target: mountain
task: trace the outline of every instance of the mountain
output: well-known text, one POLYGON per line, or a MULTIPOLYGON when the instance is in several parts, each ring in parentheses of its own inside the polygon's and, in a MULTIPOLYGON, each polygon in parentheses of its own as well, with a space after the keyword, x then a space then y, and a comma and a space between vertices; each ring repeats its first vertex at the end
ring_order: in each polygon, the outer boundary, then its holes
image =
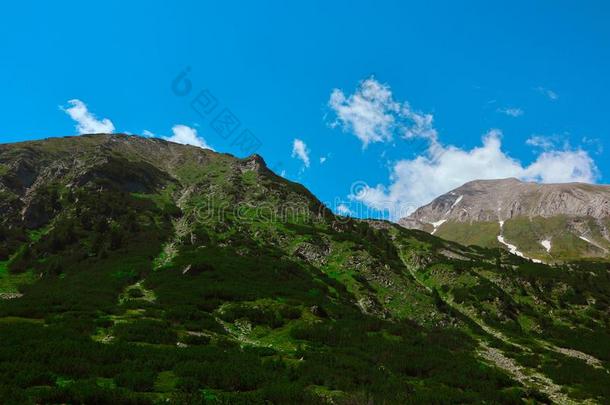
POLYGON ((429 204, 418 209, 408 217, 398 222, 405 227, 425 230, 437 236, 467 245, 472 244, 487 247, 505 247, 526 257, 547 262, 584 258, 610 258, 610 186, 577 183, 557 184, 543 184, 523 182, 516 179, 482 180, 473 181, 437 198, 429 204))
POLYGON ((274 174, 259 155, 241 158, 165 141, 134 136, 97 134, 0 145, 0 403, 199 403, 327 403, 331 404, 508 403, 609 403, 610 394, 610 274, 606 262, 562 262, 551 266, 524 259, 499 248, 468 247, 389 222, 337 217, 302 186, 274 174))

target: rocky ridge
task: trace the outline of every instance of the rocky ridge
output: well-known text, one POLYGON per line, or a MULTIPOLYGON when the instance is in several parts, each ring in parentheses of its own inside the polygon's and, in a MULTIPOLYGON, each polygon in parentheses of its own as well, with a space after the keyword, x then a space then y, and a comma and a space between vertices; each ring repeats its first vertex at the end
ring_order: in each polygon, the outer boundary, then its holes
POLYGON ((513 178, 497 180, 478 180, 469 182, 437 198, 430 203, 419 208, 409 216, 400 220, 399 224, 410 229, 420 229, 460 243, 473 244, 490 247, 498 244, 531 251, 533 248, 519 238, 531 230, 537 235, 536 257, 540 251, 549 255, 558 249, 553 247, 553 237, 571 235, 578 239, 577 244, 585 243, 577 253, 578 257, 607 256, 610 242, 609 222, 610 216, 610 186, 579 183, 551 184, 542 184, 522 181, 513 178), (512 236, 510 240, 503 234, 504 224, 512 236), (475 238, 471 233, 478 233, 487 237, 475 238))

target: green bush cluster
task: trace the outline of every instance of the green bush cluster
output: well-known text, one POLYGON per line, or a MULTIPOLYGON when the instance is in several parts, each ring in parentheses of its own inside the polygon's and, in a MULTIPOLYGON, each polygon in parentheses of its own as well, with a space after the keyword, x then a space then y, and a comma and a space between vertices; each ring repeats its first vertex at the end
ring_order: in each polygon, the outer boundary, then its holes
POLYGON ((176 332, 172 329, 168 323, 161 321, 146 319, 138 319, 130 322, 116 324, 113 330, 114 336, 119 339, 128 342, 140 342, 162 344, 176 344, 177 336, 176 332))
POLYGON ((219 315, 225 322, 234 322, 239 319, 246 319, 255 325, 264 325, 273 328, 278 328, 284 325, 287 321, 297 319, 301 316, 301 309, 281 304, 273 306, 260 305, 249 303, 236 303, 227 305, 220 311, 219 315))
MULTIPOLYGON (((56 184, 37 195, 39 228, 34 231, 5 222, 0 227, 0 261, 7 261, 11 276, 33 274, 32 284, 18 286, 23 298, 0 302, 0 403, 261 403, 344 403, 498 403, 549 402, 545 396, 510 379, 507 374, 481 361, 478 337, 485 336, 489 344, 505 348, 450 304, 465 306, 482 321, 537 351, 539 338, 610 361, 610 337, 608 319, 610 277, 606 265, 586 263, 551 268, 501 254, 498 250, 467 249, 420 232, 403 230, 386 223, 372 224, 355 220, 338 221, 300 186, 253 172, 244 175, 240 166, 211 161, 204 164, 186 163, 171 176, 140 160, 112 156, 71 189, 56 184), (281 223, 245 223, 229 216, 223 221, 198 223, 194 210, 207 190, 221 190, 213 197, 229 206, 249 199, 278 202, 304 200, 318 216, 281 223), (294 247, 304 242, 325 253, 315 261, 294 254, 294 247), (170 240, 175 250, 161 268, 152 266, 170 240), (186 185, 201 192, 174 205, 186 185), (363 296, 382 308, 369 311, 361 303, 363 296), (252 330, 229 325, 243 319, 255 326, 252 330), (537 327, 526 333, 520 322, 525 318, 537 327), (413 316, 427 318, 418 323, 407 319, 413 316), (177 236, 174 226, 187 228, 177 236), (448 259, 446 252, 465 259, 448 259)), ((510 353, 524 364, 542 363, 542 369, 579 398, 594 395, 607 399, 607 376, 571 359, 536 354, 537 358, 510 353)))

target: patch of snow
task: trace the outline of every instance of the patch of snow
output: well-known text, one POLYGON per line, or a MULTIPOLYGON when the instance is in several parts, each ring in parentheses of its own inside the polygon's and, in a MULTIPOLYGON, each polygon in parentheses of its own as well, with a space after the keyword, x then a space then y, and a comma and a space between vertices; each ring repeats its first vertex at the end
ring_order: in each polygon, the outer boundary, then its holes
POLYGON ((500 229, 501 227, 500 234, 497 236, 497 240, 508 248, 510 253, 531 261, 535 263, 542 263, 542 261, 537 259, 532 259, 526 256, 521 252, 518 250, 517 246, 511 244, 506 241, 503 236, 502 233, 504 223, 503 219, 499 221, 500 229))
POLYGON ((463 198, 463 195, 460 195, 455 201, 452 205, 450 210, 454 208, 463 198))
POLYGON ((546 239, 541 241, 540 243, 546 250, 549 254, 552 247, 551 240, 546 239))
POLYGON ((516 246, 509 243, 505 241, 504 237, 502 235, 498 235, 497 240, 501 243, 503 244, 509 249, 510 253, 514 254, 523 258, 528 258, 522 254, 516 246))
POLYGON ((583 236, 579 236, 579 238, 585 241, 590 244, 595 245, 591 240, 583 236))
POLYGON ((443 219, 435 222, 431 222, 432 225, 436 228, 440 226, 448 220, 445 219, 443 219))
POLYGON ((579 238, 596 247, 602 250, 606 253, 608 253, 608 249, 600 245, 594 241, 585 237, 586 236, 579 236, 579 238))
POLYGON ((440 226, 448 220, 445 219, 444 219, 434 222, 429 223, 432 225, 433 225, 434 229, 432 233, 430 234, 435 234, 435 233, 440 226))
POLYGON ((457 199, 453 202, 452 206, 447 211, 444 215, 445 216, 449 215, 450 213, 455 207, 463 198, 462 194, 461 196, 460 194, 457 199))

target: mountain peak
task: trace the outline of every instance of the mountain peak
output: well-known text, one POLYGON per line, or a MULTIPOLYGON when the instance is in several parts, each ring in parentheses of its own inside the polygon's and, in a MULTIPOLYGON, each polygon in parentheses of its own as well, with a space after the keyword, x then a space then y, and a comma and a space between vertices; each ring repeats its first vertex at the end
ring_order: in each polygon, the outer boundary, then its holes
POLYGON ((459 188, 466 187, 472 185, 479 185, 483 186, 494 185, 502 185, 517 184, 521 184, 526 183, 521 180, 514 177, 509 178, 495 179, 479 179, 470 181, 464 184, 459 188))
POLYGON ((261 165, 266 166, 266 163, 264 159, 261 155, 255 153, 255 154, 250 155, 243 159, 246 161, 252 161, 256 163, 261 165))
MULTIPOLYGON (((604 256, 608 253, 606 245, 610 248, 610 186, 579 183, 567 183, 545 184, 526 182, 513 178, 492 180, 477 180, 469 182, 437 198, 430 203, 418 209, 409 216, 400 220, 399 224, 405 227, 427 230, 434 234, 462 243, 470 244, 481 238, 474 238, 473 234, 484 234, 480 227, 486 227, 489 233, 482 245, 489 247, 497 245, 497 236, 501 236, 502 227, 506 225, 510 228, 508 221, 518 222, 524 220, 528 228, 533 223, 549 223, 542 228, 556 227, 555 231, 545 231, 549 234, 554 233, 573 236, 580 242, 585 241, 596 248, 598 254, 604 256), (598 235, 598 242, 594 241, 588 235, 598 235), (557 228, 559 222, 564 224, 557 228)), ((537 236, 539 244, 548 239, 548 235, 541 234, 537 236)), ((525 233, 533 234, 543 232, 529 229, 525 233)))
POLYGON ((541 216, 546 217, 561 215, 587 215, 598 219, 608 217, 610 213, 609 203, 610 197, 610 186, 579 183, 565 183, 545 184, 521 181, 515 178, 492 180, 474 180, 438 197, 430 203, 417 209, 409 218, 431 223, 442 220, 455 220, 460 222, 505 220, 522 215, 529 217, 541 216))

